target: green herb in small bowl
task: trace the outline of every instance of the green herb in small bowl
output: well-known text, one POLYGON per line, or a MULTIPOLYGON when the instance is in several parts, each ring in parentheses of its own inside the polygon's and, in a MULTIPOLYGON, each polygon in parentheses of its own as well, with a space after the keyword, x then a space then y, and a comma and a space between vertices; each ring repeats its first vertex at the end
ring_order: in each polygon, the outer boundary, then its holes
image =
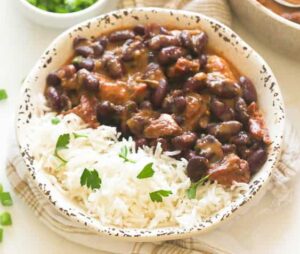
POLYGON ((87 8, 99 0, 27 0, 29 3, 39 8, 40 9, 50 12, 59 13, 70 13, 80 11, 87 8))

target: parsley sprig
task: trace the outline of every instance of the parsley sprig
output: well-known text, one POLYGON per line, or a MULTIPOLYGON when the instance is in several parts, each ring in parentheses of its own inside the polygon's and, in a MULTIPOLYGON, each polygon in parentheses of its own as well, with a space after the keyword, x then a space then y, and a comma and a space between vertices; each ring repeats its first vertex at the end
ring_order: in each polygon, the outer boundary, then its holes
POLYGON ((54 117, 51 119, 51 123, 54 125, 56 125, 60 123, 60 119, 56 117, 54 117))
POLYGON ((152 163, 148 163, 147 166, 146 164, 142 170, 137 176, 138 179, 150 178, 151 177, 154 175, 154 171, 152 165, 153 167, 153 163, 151 162, 152 163))
POLYGON ((64 149, 67 149, 70 142, 70 134, 64 134, 60 135, 57 141, 54 153, 55 156, 65 164, 68 162, 58 154, 58 152, 64 149))
POLYGON ((121 150, 118 156, 124 160, 124 162, 127 162, 134 163, 137 162, 128 158, 128 152, 129 154, 128 148, 127 146, 123 146, 121 149, 121 150))
POLYGON ((196 197, 196 195, 197 187, 203 185, 209 177, 209 175, 207 175, 205 176, 196 182, 191 184, 190 188, 188 189, 187 190, 187 195, 189 199, 195 199, 196 197))
POLYGON ((152 201, 155 202, 162 202, 163 198, 163 197, 167 197, 172 194, 172 191, 168 190, 159 190, 157 191, 156 191, 149 193, 149 195, 152 201))
POLYGON ((89 188, 93 190, 94 189, 99 189, 101 186, 102 181, 100 177, 99 176, 98 172, 94 169, 95 170, 90 170, 86 168, 85 168, 81 176, 80 181, 81 186, 82 186, 86 185, 88 189, 89 188))

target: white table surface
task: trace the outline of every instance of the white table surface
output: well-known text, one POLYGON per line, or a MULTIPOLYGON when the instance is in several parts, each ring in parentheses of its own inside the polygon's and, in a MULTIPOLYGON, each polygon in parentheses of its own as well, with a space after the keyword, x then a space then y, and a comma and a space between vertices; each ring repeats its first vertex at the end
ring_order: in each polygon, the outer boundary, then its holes
MULTIPOLYGON (((61 31, 48 29, 38 26, 23 18, 15 8, 14 1, 10 0, 0 0, 0 7, 0 88, 4 88, 8 91, 9 99, 4 102, 0 102, 0 182, 10 191, 10 187, 5 175, 5 163, 8 147, 7 138, 13 126, 13 112, 16 102, 16 97, 21 82, 44 50, 48 45, 61 31)), ((265 207, 261 204, 249 211, 256 216, 246 215, 239 220, 249 226, 245 228, 245 234, 252 232, 249 236, 249 242, 244 246, 249 252, 258 254, 263 253, 300 253, 300 243, 299 239, 300 225, 299 215, 300 211, 300 186, 297 182, 299 177, 295 177, 292 192, 287 203, 266 216, 258 214, 265 207)), ((19 198, 13 194, 14 206, 8 209, 13 215, 13 226, 5 229, 4 241, 0 246, 0 253, 5 254, 63 254, 70 253, 75 254, 84 253, 89 254, 104 253, 92 250, 70 242, 58 236, 45 227, 22 202, 19 198)), ((295 127, 300 131, 300 120, 299 116, 300 104, 300 62, 285 57, 272 50, 269 46, 261 43, 234 20, 234 29, 252 46, 262 55, 272 68, 281 86, 287 108, 288 117, 292 120, 295 127)), ((273 202, 268 194, 264 199, 264 203, 273 202)), ((238 242, 241 234, 235 235, 238 242)), ((234 227, 229 230, 234 233, 234 227)), ((0 211, 4 210, 0 206, 0 211)))

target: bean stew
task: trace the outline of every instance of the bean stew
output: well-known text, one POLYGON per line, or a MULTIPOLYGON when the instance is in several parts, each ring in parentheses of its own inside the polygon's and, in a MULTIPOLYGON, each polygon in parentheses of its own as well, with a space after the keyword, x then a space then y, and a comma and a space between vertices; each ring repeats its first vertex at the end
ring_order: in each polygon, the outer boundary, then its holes
POLYGON ((173 156, 177 159, 185 158, 188 162, 187 173, 193 183, 205 176, 221 184, 228 186, 236 182, 249 182, 252 175, 257 172, 267 159, 267 149, 271 141, 261 113, 257 104, 257 95, 255 87, 250 79, 239 74, 225 58, 217 54, 207 46, 209 38, 203 30, 182 30, 170 29, 154 24, 150 25, 138 25, 132 28, 114 31, 93 39, 77 37, 73 41, 74 55, 68 63, 47 76, 45 94, 48 105, 52 110, 63 114, 74 113, 81 117, 90 127, 95 128, 102 124, 117 127, 123 137, 133 137, 137 148, 145 146, 155 146, 159 143, 164 151, 179 151, 173 156))
MULTIPOLYGON (((267 8, 274 12, 275 13, 290 21, 300 24, 300 8, 292 8, 284 6, 272 0, 256 0, 259 2, 267 8)), ((288 0, 287 2, 294 4, 300 4, 300 1, 298 0, 288 0)))

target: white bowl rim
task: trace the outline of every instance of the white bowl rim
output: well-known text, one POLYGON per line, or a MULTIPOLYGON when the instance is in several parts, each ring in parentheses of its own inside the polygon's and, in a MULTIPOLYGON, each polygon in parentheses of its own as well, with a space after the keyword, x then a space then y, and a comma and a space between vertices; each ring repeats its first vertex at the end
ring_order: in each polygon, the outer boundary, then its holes
POLYGON ((281 23, 283 23, 283 24, 293 28, 297 30, 300 30, 300 24, 294 22, 282 17, 266 7, 262 4, 256 0, 247 0, 250 4, 259 9, 267 15, 281 23))
MULTIPOLYGON (((201 228, 195 225, 181 228, 177 227, 158 228, 150 229, 122 228, 111 226, 101 226, 102 230, 94 225, 92 220, 84 214, 79 217, 73 217, 66 208, 64 204, 58 199, 53 201, 53 197, 50 194, 53 188, 48 182, 41 183, 36 180, 39 179, 45 174, 38 171, 34 173, 36 175, 29 174, 34 183, 48 198, 54 208, 60 213, 62 213, 76 223, 78 223, 85 227, 92 232, 99 235, 116 238, 129 241, 156 241, 176 239, 189 237, 206 231, 219 224, 225 219, 232 216, 238 208, 242 206, 252 199, 260 189, 265 186, 271 176, 271 172, 279 160, 282 145, 285 117, 284 105, 280 89, 275 77, 271 69, 261 56, 238 35, 225 25, 219 22, 214 19, 198 13, 187 11, 166 9, 150 7, 140 7, 138 8, 129 8, 110 12, 85 21, 68 29, 56 38, 45 51, 46 53, 55 44, 79 27, 87 25, 105 17, 121 14, 124 12, 151 12, 151 11, 176 14, 184 16, 191 16, 206 20, 223 28, 227 32, 235 35, 238 39, 241 45, 248 47, 257 59, 258 62, 262 63, 268 73, 274 78, 275 82, 274 90, 276 91, 278 100, 281 106, 283 119, 280 123, 279 130, 280 135, 278 136, 276 141, 278 145, 277 149, 273 156, 273 163, 270 167, 268 176, 261 180, 259 187, 255 189, 255 192, 243 197, 243 199, 233 202, 232 210, 227 215, 222 217, 213 215, 212 217, 216 217, 216 221, 207 220, 200 225, 205 225, 201 228)), ((25 95, 28 88, 26 85, 28 78, 33 75, 39 65, 43 62, 41 57, 29 74, 23 84, 21 91, 21 98, 25 95)), ((26 146, 22 146, 21 139, 22 136, 20 131, 16 127, 16 135, 20 150, 26 151, 26 146)), ((30 163, 31 158, 26 154, 21 153, 24 161, 28 168, 34 170, 34 168, 30 163)), ((20 114, 19 109, 17 114, 20 114)))
POLYGON ((88 7, 79 11, 67 13, 57 13, 44 10, 37 7, 31 4, 26 0, 17 0, 20 1, 26 8, 30 9, 30 11, 34 12, 40 15, 46 16, 50 18, 54 18, 63 20, 73 18, 79 17, 89 13, 93 11, 104 4, 107 0, 99 0, 88 7))

